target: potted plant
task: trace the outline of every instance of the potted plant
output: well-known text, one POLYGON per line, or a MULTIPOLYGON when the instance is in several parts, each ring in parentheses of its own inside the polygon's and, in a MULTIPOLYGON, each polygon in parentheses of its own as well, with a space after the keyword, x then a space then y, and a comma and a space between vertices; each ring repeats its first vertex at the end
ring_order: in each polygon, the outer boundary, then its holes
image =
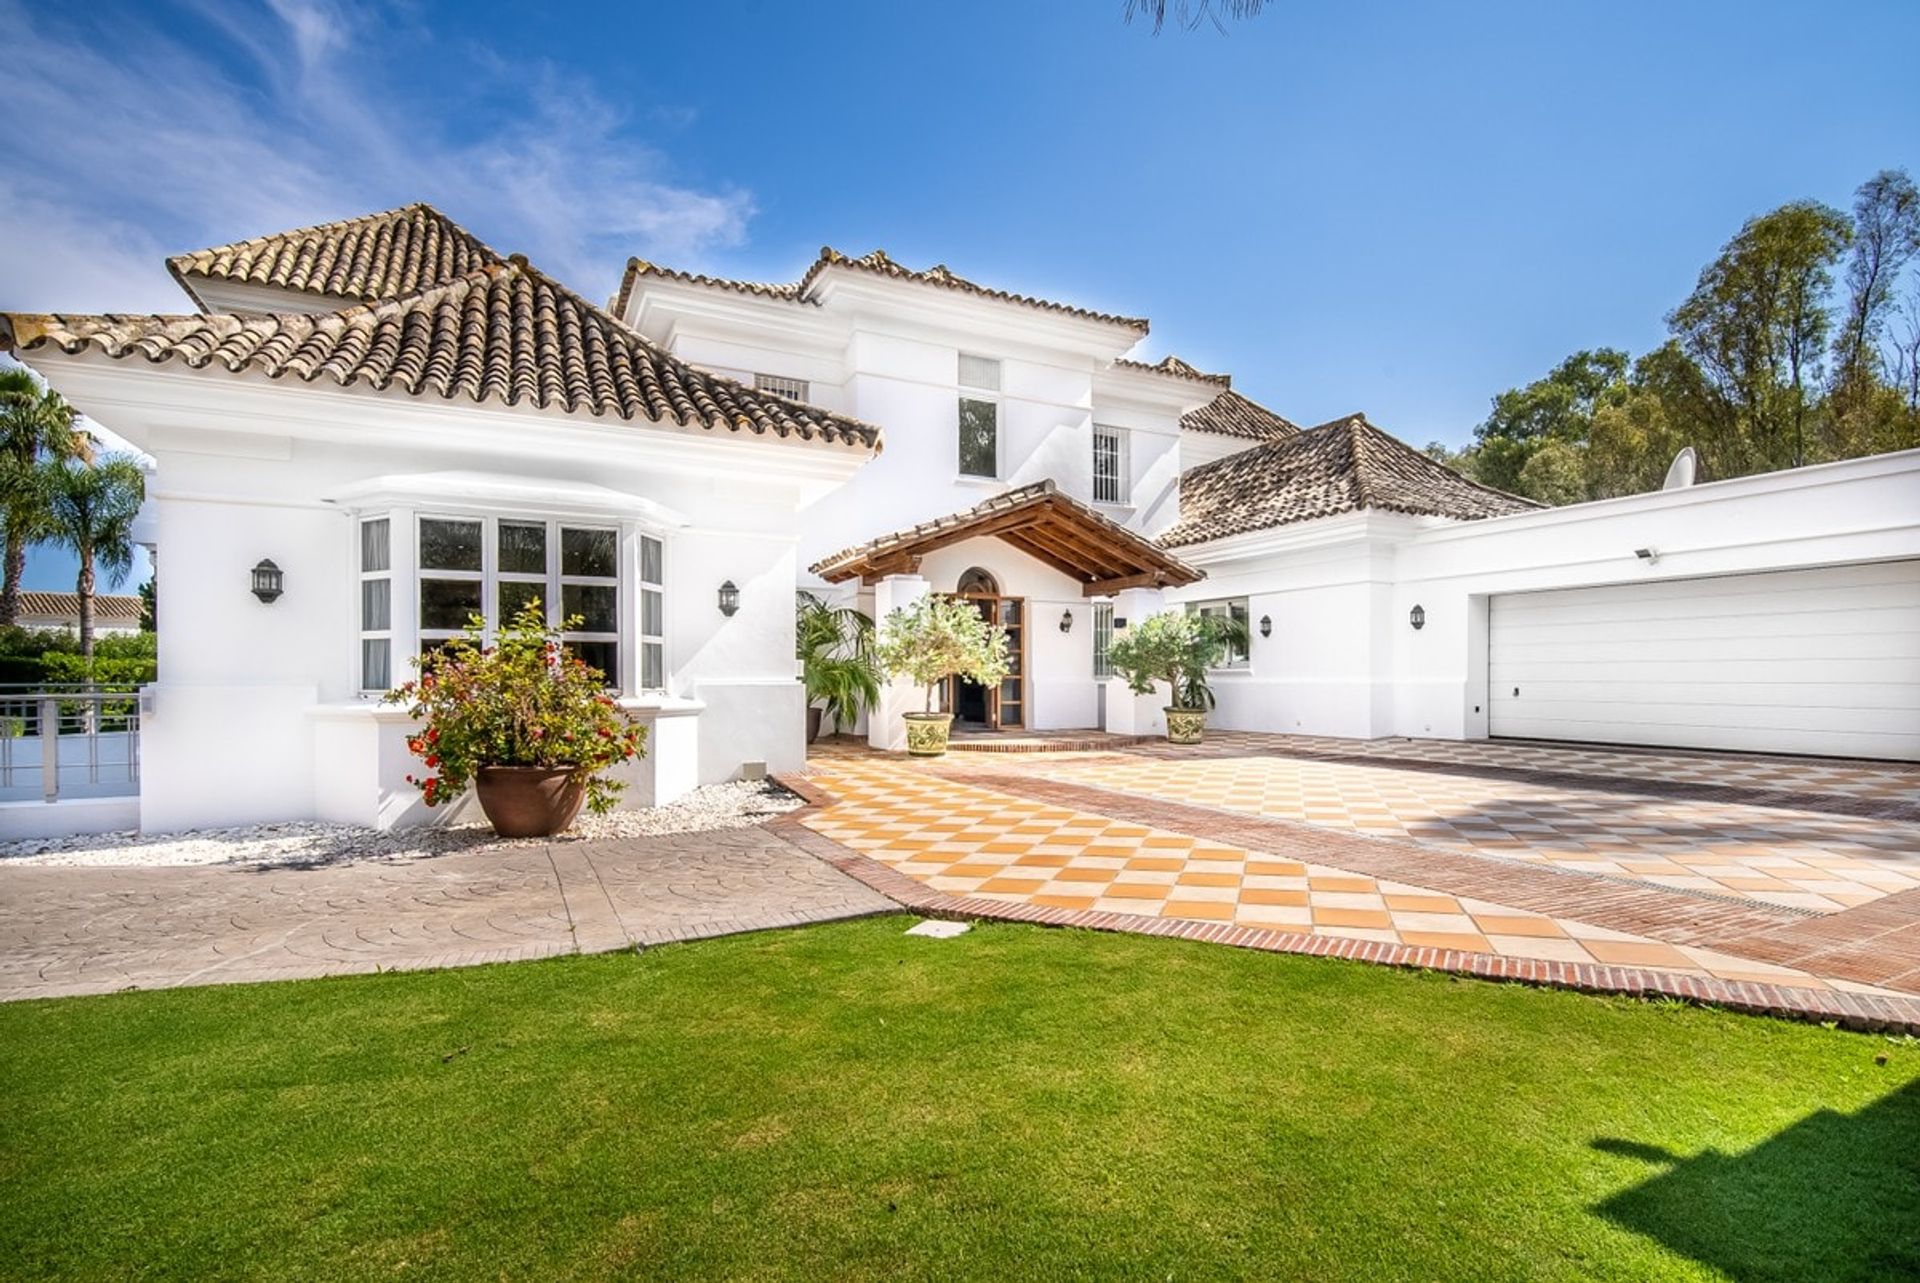
POLYGON ((1159 681, 1167 684, 1172 702, 1165 709, 1168 742, 1194 745, 1202 741, 1206 711, 1216 703, 1208 681, 1209 670, 1221 664, 1233 642, 1244 643, 1245 627, 1231 620, 1174 610, 1148 618, 1113 641, 1108 652, 1109 665, 1136 694, 1151 694, 1159 681))
POLYGON ((824 716, 831 716, 836 732, 853 726, 863 712, 878 702, 880 676, 873 657, 873 624, 865 615, 850 607, 834 607, 810 592, 800 591, 796 603, 796 644, 807 701, 807 742, 817 740, 824 716))
POLYGON ((889 677, 907 676, 926 692, 924 711, 906 713, 908 753, 915 756, 942 756, 947 749, 952 713, 934 711, 934 689, 950 677, 958 676, 994 687, 1010 672, 1007 634, 1003 628, 988 623, 973 604, 958 598, 929 594, 910 606, 893 611, 882 624, 874 658, 889 677))
POLYGON ((570 826, 583 804, 597 814, 610 810, 625 784, 606 775, 607 770, 644 752, 645 729, 631 721, 606 692, 603 675, 572 654, 561 641, 562 630, 579 624, 578 619, 551 628, 538 601, 529 602, 500 632, 493 646, 484 643, 482 620, 473 618, 462 636, 415 660, 418 676, 385 695, 386 703, 404 704, 422 726, 408 741, 409 750, 422 758, 430 774, 406 777, 431 808, 454 800, 473 784, 482 809, 498 834, 507 837, 549 836, 570 826))

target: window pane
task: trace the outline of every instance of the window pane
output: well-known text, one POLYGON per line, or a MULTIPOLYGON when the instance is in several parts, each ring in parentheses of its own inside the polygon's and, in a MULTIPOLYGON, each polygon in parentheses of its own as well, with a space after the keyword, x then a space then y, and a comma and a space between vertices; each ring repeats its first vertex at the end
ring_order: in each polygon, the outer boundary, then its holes
POLYGON ((429 518, 420 520, 420 566, 425 569, 456 570, 479 572, 482 568, 482 524, 476 521, 459 521, 429 518))
POLYGON ((361 585, 362 601, 362 615, 361 630, 375 632, 388 630, 391 626, 391 581, 383 578, 363 580, 361 585))
POLYGON ((997 475, 997 404, 966 398, 959 401, 959 470, 963 475, 991 477, 997 475))
POLYGON ((546 570, 546 527, 542 524, 501 521, 498 528, 499 559, 498 570, 503 573, 545 574, 546 570))
POLYGON ((562 588, 562 616, 567 620, 579 615, 581 623, 569 625, 572 631, 613 633, 618 631, 618 589, 612 586, 564 584, 562 588))
POLYGON ((617 642, 571 641, 566 644, 574 655, 602 674, 604 684, 611 686, 618 682, 617 642))
POLYGON ((391 642, 387 639, 362 639, 362 667, 361 690, 385 690, 391 685, 390 668, 391 642))
POLYGON ((503 581, 498 587, 499 622, 503 625, 515 617, 530 601, 544 601, 545 593, 544 584, 538 583, 503 581))
POLYGON ((391 566, 390 543, 390 524, 388 519, 379 519, 361 523, 361 571, 366 572, 387 571, 391 566))
POLYGON ((643 689, 655 690, 664 689, 664 649, 662 643, 650 642, 641 646, 641 685, 643 689))
POLYGON ((1001 386, 1001 363, 996 359, 986 358, 962 353, 959 358, 959 383, 964 386, 998 391, 1001 386))
POLYGON ((566 576, 613 577, 617 574, 615 531, 609 530, 562 528, 561 573, 566 576))
POLYGON ((458 630, 465 627, 470 616, 482 612, 482 583, 476 580, 422 579, 420 583, 420 628, 458 630))
POLYGON ((643 590, 641 594, 641 631, 644 635, 657 637, 664 635, 663 618, 663 593, 651 590, 643 590))
POLYGON ((663 546, 661 541, 647 536, 641 536, 641 561, 640 578, 647 583, 663 583, 663 546))

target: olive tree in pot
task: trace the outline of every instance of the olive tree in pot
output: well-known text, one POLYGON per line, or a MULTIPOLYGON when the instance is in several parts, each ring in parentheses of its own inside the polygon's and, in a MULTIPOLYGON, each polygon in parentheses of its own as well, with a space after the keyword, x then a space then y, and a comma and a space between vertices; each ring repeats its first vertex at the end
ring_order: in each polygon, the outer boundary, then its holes
POLYGON ((796 645, 807 702, 807 737, 809 744, 819 737, 824 717, 832 717, 835 732, 853 727, 862 713, 878 703, 880 676, 873 654, 873 622, 855 608, 833 606, 804 589, 796 597, 796 645))
POLYGON ((527 603, 487 646, 480 618, 473 617, 462 636, 416 659, 417 676, 387 694, 386 703, 403 704, 422 725, 408 740, 409 750, 423 759, 428 775, 407 777, 430 808, 455 800, 471 785, 496 832, 505 837, 547 836, 569 827, 584 804, 596 814, 610 810, 625 785, 605 772, 644 752, 645 729, 632 721, 606 692, 603 674, 572 654, 561 641, 563 630, 580 625, 576 618, 550 628, 538 600, 527 603))
POLYGON ((1176 611, 1150 617, 1115 639, 1108 650, 1109 665, 1136 694, 1152 694, 1159 682, 1167 683, 1172 701, 1165 709, 1168 741, 1177 744, 1196 744, 1202 741, 1206 711, 1216 704, 1207 673, 1224 661, 1232 644, 1245 644, 1246 628, 1233 620, 1176 611))
POLYGON ((906 676, 926 692, 923 712, 906 714, 908 753, 915 756, 941 756, 947 749, 952 713, 934 711, 935 689, 950 677, 958 676, 988 686, 997 686, 1010 671, 1007 634, 1003 628, 988 623, 974 605, 962 599, 930 594, 907 607, 893 611, 880 626, 875 658, 889 677, 906 676))

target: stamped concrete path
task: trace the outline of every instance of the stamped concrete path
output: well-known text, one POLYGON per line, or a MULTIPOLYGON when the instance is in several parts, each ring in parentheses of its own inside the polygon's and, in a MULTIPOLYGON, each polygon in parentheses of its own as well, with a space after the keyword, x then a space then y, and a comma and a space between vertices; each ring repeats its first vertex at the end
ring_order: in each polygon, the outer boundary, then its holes
POLYGON ((564 842, 402 861, 366 861, 308 869, 251 867, 0 867, 0 1000, 461 965, 601 951, 893 911, 895 903, 792 845, 766 826, 621 840, 564 842))

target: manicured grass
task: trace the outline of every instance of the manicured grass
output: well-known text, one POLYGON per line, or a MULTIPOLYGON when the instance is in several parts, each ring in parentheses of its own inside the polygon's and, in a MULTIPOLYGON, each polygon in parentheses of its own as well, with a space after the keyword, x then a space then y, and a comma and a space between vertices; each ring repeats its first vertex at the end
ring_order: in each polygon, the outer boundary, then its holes
POLYGON ((899 917, 601 957, 444 972, 52 1001, 0 1007, 0 1276, 114 1278, 664 1277, 863 1278, 1269 1277, 1322 1280, 1891 1279, 1920 1274, 1920 1046, 1759 1019, 1131 937, 987 926, 952 942, 905 938, 899 917))

